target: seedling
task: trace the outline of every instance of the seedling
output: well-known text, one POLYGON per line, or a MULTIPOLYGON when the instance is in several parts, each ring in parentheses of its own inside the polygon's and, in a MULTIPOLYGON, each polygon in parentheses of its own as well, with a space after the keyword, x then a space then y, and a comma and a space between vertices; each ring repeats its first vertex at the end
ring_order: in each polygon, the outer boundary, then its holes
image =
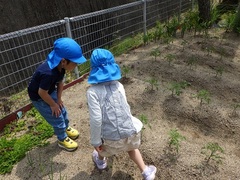
POLYGON ((204 100, 208 105, 210 101, 210 95, 208 91, 206 90, 201 90, 195 95, 193 96, 200 100, 200 106, 202 106, 204 100))
POLYGON ((147 45, 149 41, 149 37, 146 33, 144 36, 143 34, 143 39, 144 45, 147 45))
POLYGON ((157 48, 154 49, 150 52, 150 56, 153 56, 155 61, 156 61, 156 58, 161 55, 160 50, 157 48))
POLYGON ((157 91, 158 89, 158 85, 159 87, 158 80, 153 77, 149 80, 146 81, 149 82, 151 85, 151 91, 154 91, 154 87, 155 87, 157 91))
POLYGON ((189 42, 183 39, 181 43, 182 47, 182 51, 186 50, 185 49, 185 47, 188 43, 189 42))
POLYGON ((169 64, 170 67, 171 62, 176 58, 175 55, 171 54, 167 54, 165 57, 165 60, 166 58, 169 64))
POLYGON ((185 81, 178 83, 177 82, 173 82, 171 83, 169 88, 168 89, 172 92, 172 96, 174 96, 174 94, 178 96, 182 93, 182 89, 185 89, 188 85, 189 87, 190 83, 185 81))
POLYGON ((178 131, 177 129, 171 129, 169 133, 170 138, 169 139, 169 145, 170 149, 176 152, 177 154, 179 151, 179 149, 181 145, 180 146, 181 141, 186 140, 186 137, 182 136, 178 131))
POLYGON ((147 117, 143 114, 141 114, 139 118, 140 120, 143 124, 148 125, 148 126, 151 130, 151 125, 150 125, 147 117))
POLYGON ((162 24, 158 21, 156 22, 156 26, 154 34, 154 38, 153 38, 155 41, 156 43, 156 41, 161 39, 164 33, 164 28, 162 24))
POLYGON ((214 49, 215 48, 211 46, 207 46, 205 49, 207 52, 207 56, 211 55, 209 54, 212 53, 214 49))
POLYGON ((27 158, 27 162, 30 167, 32 167, 34 163, 32 155, 31 155, 29 151, 26 156, 27 158))
POLYGON ((130 71, 130 67, 128 66, 123 65, 122 70, 122 76, 125 78, 127 78, 127 74, 128 75, 130 71))
POLYGON ((198 57, 193 56, 189 58, 187 62, 187 64, 190 68, 191 70, 194 64, 196 67, 196 64, 198 59, 196 58, 198 57))
POLYGON ((240 103, 235 104, 231 105, 233 106, 232 116, 234 116, 238 113, 236 112, 239 107, 240 109, 240 103))
POLYGON ((216 78, 219 74, 219 76, 223 76, 222 75, 224 71, 224 68, 222 67, 217 67, 216 70, 216 78))
POLYGON ((224 151, 222 147, 220 147, 218 143, 208 143, 202 148, 202 152, 201 153, 206 155, 205 160, 206 158, 206 164, 209 164, 210 160, 213 160, 218 163, 222 163, 223 156, 222 158, 220 154, 224 153, 224 151))

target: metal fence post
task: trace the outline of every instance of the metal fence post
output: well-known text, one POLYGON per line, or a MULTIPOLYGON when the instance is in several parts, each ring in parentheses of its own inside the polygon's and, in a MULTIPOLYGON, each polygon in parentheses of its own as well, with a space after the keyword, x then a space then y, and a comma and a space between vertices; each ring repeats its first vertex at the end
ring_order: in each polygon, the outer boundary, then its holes
MULTIPOLYGON (((66 30, 67 36, 70 38, 72 38, 71 28, 70 25, 70 21, 68 17, 65 17, 64 20, 65 20, 66 30)), ((78 67, 77 66, 74 70, 74 71, 76 78, 77 78, 81 77, 79 75, 78 67)))
POLYGON ((195 1, 193 0, 192 0, 192 11, 194 8, 195 1))
POLYGON ((180 0, 179 3, 179 9, 178 20, 180 23, 180 19, 182 8, 182 0, 180 0))
POLYGON ((142 0, 144 4, 143 7, 143 25, 144 35, 145 37, 147 33, 146 26, 146 20, 147 22, 146 17, 146 0, 142 0))

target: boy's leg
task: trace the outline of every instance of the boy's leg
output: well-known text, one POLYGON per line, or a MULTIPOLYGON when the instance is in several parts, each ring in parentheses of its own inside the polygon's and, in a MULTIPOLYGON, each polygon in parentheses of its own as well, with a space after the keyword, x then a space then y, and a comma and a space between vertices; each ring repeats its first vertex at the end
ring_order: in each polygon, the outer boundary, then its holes
POLYGON ((62 114, 58 117, 53 116, 52 113, 50 106, 42 100, 38 100, 40 101, 34 101, 32 102, 34 106, 45 119, 53 128, 54 130, 54 132, 59 140, 62 141, 67 137, 67 135, 65 131, 66 129, 65 121, 62 114))
POLYGON ((74 140, 78 138, 79 134, 78 130, 74 129, 73 127, 69 126, 69 122, 67 110, 64 106, 62 109, 61 107, 61 112, 63 116, 64 121, 65 119, 66 132, 68 136, 69 137, 74 140))

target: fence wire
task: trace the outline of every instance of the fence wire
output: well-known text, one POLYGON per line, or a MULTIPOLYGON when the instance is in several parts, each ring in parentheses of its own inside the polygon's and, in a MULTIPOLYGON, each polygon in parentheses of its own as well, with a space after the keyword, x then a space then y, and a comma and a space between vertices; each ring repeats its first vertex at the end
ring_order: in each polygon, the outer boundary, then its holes
MULTIPOLYGON (((6 34, 0 36, 0 108, 1 112, 0 117, 1 118, 25 105, 29 102, 26 89, 29 81, 37 66, 43 62, 52 49, 53 43, 57 38, 64 37, 70 37, 76 40, 81 46, 85 57, 89 59, 92 50, 99 47, 106 48, 112 47, 118 42, 128 37, 134 36, 138 33, 143 33, 145 28, 148 29, 155 26, 156 21, 163 21, 169 19, 172 15, 177 15, 191 8, 192 4, 192 1, 186 0, 164 0, 166 1, 152 0, 146 1, 146 9, 144 9, 144 0, 135 2, 99 11, 65 19, 58 21, 18 31, 6 34)), ((84 64, 80 65, 81 74, 85 73, 89 71, 89 60, 84 64)))

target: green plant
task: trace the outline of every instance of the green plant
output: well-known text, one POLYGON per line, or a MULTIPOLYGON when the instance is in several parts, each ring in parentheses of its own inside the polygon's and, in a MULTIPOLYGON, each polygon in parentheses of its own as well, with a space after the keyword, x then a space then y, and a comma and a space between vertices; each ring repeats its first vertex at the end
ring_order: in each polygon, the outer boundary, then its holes
POLYGON ((232 114, 232 116, 234 116, 238 113, 236 112, 239 107, 240 109, 240 103, 236 103, 232 105, 233 109, 232 114))
POLYGON ((193 96, 200 100, 200 107, 203 103, 204 100, 208 105, 210 101, 210 95, 208 91, 206 90, 201 90, 195 95, 193 96))
POLYGON ((166 58, 169 64, 170 65, 172 61, 176 58, 176 56, 172 54, 168 54, 165 56, 165 60, 166 58))
POLYGON ((214 51, 214 47, 212 46, 207 46, 208 47, 205 47, 206 52, 207 50, 207 56, 209 56, 211 52, 212 53, 214 51))
POLYGON ((123 40, 119 42, 119 41, 114 42, 114 44, 108 49, 115 55, 113 56, 118 56, 127 52, 130 50, 135 48, 143 44, 143 38, 141 34, 139 34, 133 37, 130 37, 126 38, 123 40))
POLYGON ((182 92, 182 89, 185 89, 188 85, 189 87, 190 83, 186 81, 182 81, 182 82, 177 83, 179 82, 172 82, 168 88, 172 93, 172 95, 173 97, 175 93, 178 97, 182 92))
POLYGON ((183 39, 181 43, 182 47, 182 51, 186 50, 185 49, 185 47, 188 43, 189 42, 183 39))
POLYGON ((221 65, 220 67, 217 67, 216 70, 216 76, 215 74, 216 78, 219 74, 221 77, 224 71, 224 69, 221 65))
POLYGON ((130 67, 128 66, 123 65, 121 69, 122 71, 122 76, 125 78, 127 78, 127 74, 128 75, 130 71, 130 67))
POLYGON ((218 163, 221 163, 223 158, 220 154, 224 153, 224 151, 222 147, 220 147, 218 143, 208 143, 202 148, 202 152, 201 153, 206 155, 205 160, 206 158, 206 164, 209 164, 209 162, 211 159, 218 163))
POLYGON ((189 59, 188 57, 187 64, 190 68, 191 70, 194 64, 196 66, 198 58, 195 56, 191 56, 189 59))
POLYGON ((194 30, 194 35, 196 35, 197 30, 200 29, 199 20, 200 20, 199 15, 199 13, 197 9, 195 8, 194 10, 190 10, 185 13, 184 16, 184 23, 183 21, 186 30, 190 31, 194 30))
POLYGON ((146 116, 143 114, 141 114, 139 118, 142 123, 146 125, 148 125, 148 126, 151 130, 151 126, 148 120, 147 116, 146 116))
POLYGON ((165 24, 166 32, 169 37, 176 37, 176 33, 178 28, 180 27, 180 23, 178 18, 177 16, 173 16, 173 17, 169 19, 169 21, 165 24))
POLYGON ((149 82, 151 85, 151 89, 153 92, 155 86, 156 90, 158 90, 158 85, 159 87, 158 80, 153 77, 150 79, 146 81, 149 82))
POLYGON ((174 151, 177 153, 179 152, 179 149, 181 145, 180 146, 181 141, 186 140, 186 137, 181 135, 178 131, 177 129, 171 129, 169 133, 169 147, 174 151))
POLYGON ((159 49, 160 48, 156 48, 154 49, 150 52, 150 56, 153 56, 155 61, 156 61, 156 58, 161 55, 161 53, 159 49))
MULTIPOLYGON (((9 129, 13 126, 11 125, 7 126, 4 130, 4 132, 9 134, 3 134, 0 138, 0 174, 4 174, 10 172, 11 172, 12 169, 14 164, 18 162, 23 158, 25 157, 26 153, 34 147, 39 146, 44 146, 49 143, 45 141, 53 135, 53 129, 34 108, 26 113, 26 117, 33 116, 38 122, 34 128, 34 131, 25 132, 26 130, 24 129, 26 128, 20 129, 24 131, 22 135, 16 134, 16 131, 9 131, 9 129), (10 137, 12 138, 7 138, 10 137)), ((31 161, 30 157, 28 157, 29 162, 32 162, 31 161)), ((15 125, 18 122, 14 122, 15 125)), ((19 123, 22 124, 22 122, 19 123)))
POLYGON ((149 42, 149 36, 150 35, 147 34, 143 35, 143 39, 144 45, 147 45, 149 42))
POLYGON ((29 151, 26 155, 27 159, 27 162, 30 167, 32 167, 32 166, 34 163, 32 155, 31 155, 29 151))
POLYGON ((161 39, 164 33, 164 26, 158 21, 157 20, 155 29, 154 34, 154 38, 153 38, 155 42, 156 42, 156 41, 161 39))
POLYGON ((232 31, 232 30, 234 26, 235 13, 236 14, 235 12, 229 12, 224 14, 221 16, 221 20, 222 19, 220 26, 224 27, 227 33, 228 32, 232 31))

